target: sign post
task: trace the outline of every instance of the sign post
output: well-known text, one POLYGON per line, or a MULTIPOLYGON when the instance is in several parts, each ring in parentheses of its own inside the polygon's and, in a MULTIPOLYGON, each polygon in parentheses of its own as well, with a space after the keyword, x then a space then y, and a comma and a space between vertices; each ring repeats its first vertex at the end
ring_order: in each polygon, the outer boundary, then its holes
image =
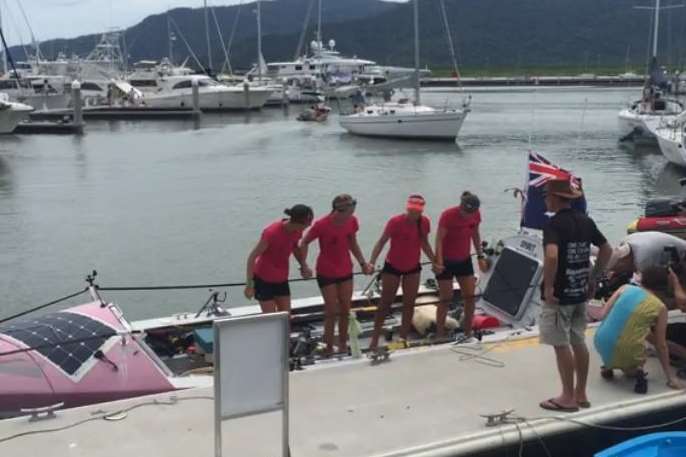
POLYGON ((282 440, 283 457, 289 456, 288 367, 289 313, 282 312, 243 317, 214 320, 214 369, 215 425, 215 457, 222 457, 222 421, 277 411, 282 411, 282 440))

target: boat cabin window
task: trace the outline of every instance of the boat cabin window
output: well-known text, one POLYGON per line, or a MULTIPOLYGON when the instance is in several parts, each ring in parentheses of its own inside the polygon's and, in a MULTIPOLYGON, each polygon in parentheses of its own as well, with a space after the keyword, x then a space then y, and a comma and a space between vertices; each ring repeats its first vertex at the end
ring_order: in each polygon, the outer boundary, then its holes
POLYGON ((309 68, 311 70, 315 70, 316 68, 316 66, 314 65, 310 65, 309 68))
POLYGON ((129 82, 132 86, 137 87, 156 87, 158 83, 154 80, 149 80, 143 79, 141 80, 129 80, 129 82))
POLYGON ((103 90, 99 85, 92 82, 85 82, 81 83, 81 90, 84 91, 101 91, 103 90))
POLYGON ((302 71, 303 68, 302 65, 295 65, 295 71, 302 71))
POLYGON ((192 81, 190 80, 185 80, 176 84, 171 88, 174 90, 183 89, 192 87, 192 81))
POLYGON ((17 89, 18 85, 16 80, 0 80, 0 90, 17 89))

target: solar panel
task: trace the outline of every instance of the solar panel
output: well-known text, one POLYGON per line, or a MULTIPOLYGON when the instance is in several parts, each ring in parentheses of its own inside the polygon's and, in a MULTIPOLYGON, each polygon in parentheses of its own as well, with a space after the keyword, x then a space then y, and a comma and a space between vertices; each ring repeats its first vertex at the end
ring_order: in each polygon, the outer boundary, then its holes
POLYGON ((116 334, 115 329, 101 322, 80 314, 68 312, 57 312, 5 325, 0 327, 1 333, 21 342, 30 348, 33 348, 63 370, 67 374, 72 375, 101 348, 107 339, 116 334))
POLYGON ((537 260, 509 248, 505 248, 498 259, 483 296, 485 300, 511 317, 516 317, 525 301, 536 286, 535 279, 540 266, 537 260))

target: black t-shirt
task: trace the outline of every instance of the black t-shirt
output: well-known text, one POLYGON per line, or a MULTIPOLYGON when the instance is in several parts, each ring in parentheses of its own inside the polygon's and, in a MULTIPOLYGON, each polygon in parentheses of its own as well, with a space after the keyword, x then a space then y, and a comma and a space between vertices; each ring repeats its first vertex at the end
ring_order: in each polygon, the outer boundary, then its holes
POLYGON ((554 295, 561 305, 571 305, 584 302, 587 298, 588 283, 590 271, 590 264, 591 244, 598 246, 604 245, 608 241, 599 230, 593 220, 579 211, 570 208, 561 210, 554 215, 543 229, 543 245, 558 244, 558 265, 554 288, 554 295))

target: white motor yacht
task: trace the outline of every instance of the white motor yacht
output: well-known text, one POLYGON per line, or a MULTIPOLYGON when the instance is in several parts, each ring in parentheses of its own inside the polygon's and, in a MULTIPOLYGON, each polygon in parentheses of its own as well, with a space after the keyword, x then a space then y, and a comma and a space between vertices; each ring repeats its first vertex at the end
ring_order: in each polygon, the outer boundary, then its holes
POLYGON ((263 107, 272 93, 272 89, 263 87, 246 85, 242 86, 226 86, 205 75, 175 75, 161 78, 157 81, 157 91, 145 94, 144 102, 147 106, 157 108, 181 108, 193 106, 193 81, 197 82, 199 93, 199 109, 204 110, 234 110, 259 109, 263 107))

